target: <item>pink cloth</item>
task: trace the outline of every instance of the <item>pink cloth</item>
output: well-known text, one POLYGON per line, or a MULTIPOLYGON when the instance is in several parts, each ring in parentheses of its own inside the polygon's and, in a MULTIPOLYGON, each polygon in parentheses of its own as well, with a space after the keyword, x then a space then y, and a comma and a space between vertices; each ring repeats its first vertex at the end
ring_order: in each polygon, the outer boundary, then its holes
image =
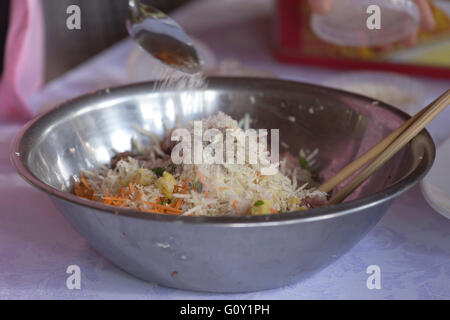
POLYGON ((44 64, 44 24, 43 20, 40 0, 13 0, 11 3, 11 8, 4 60, 4 66, 3 75, 0 84, 0 121, 21 121, 26 120, 33 116, 34 112, 28 107, 27 102, 28 98, 39 89, 43 82, 44 64))

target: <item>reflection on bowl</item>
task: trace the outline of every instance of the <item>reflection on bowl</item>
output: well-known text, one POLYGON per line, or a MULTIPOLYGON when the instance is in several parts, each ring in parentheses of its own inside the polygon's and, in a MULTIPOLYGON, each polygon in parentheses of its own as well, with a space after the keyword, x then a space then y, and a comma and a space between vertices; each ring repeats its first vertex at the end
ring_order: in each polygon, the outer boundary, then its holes
POLYGON ((326 80, 324 85, 364 95, 383 102, 393 105, 410 114, 414 114, 423 106, 425 89, 421 83, 407 76, 391 72, 363 71, 348 72, 341 73, 326 80))

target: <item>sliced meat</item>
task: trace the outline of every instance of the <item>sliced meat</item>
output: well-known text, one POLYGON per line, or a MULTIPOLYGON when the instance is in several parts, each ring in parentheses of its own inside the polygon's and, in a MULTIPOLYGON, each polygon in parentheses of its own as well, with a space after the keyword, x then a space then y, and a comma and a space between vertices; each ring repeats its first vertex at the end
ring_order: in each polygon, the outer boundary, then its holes
POLYGON ((310 208, 316 208, 325 206, 327 203, 326 194, 314 194, 316 195, 309 196, 305 198, 301 201, 301 205, 310 208))
POLYGON ((127 151, 128 152, 124 152, 116 154, 111 160, 110 165, 111 168, 114 169, 116 168, 117 164, 120 160, 125 160, 129 158, 127 157, 135 157, 135 154, 131 152, 127 151))
POLYGON ((171 154, 172 150, 178 142, 176 141, 172 141, 171 138, 173 131, 177 128, 175 128, 168 132, 163 138, 160 142, 160 147, 163 152, 169 155, 171 154))
POLYGON ((286 152, 281 155, 280 159, 281 159, 286 161, 285 166, 285 170, 284 174, 288 176, 289 177, 291 177, 295 169, 296 171, 296 177, 299 185, 301 185, 307 182, 309 183, 309 187, 312 187, 316 185, 316 184, 312 178, 311 173, 310 171, 305 169, 301 167, 299 160, 299 158, 294 156, 290 153, 286 152))

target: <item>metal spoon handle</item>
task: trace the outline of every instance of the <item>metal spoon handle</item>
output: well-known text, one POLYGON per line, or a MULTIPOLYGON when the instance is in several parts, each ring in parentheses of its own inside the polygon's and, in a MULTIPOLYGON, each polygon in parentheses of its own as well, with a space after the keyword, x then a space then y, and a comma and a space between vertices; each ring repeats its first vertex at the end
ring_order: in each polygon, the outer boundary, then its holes
POLYGON ((130 9, 132 14, 133 14, 135 18, 139 17, 140 15, 140 4, 141 6, 140 0, 129 0, 128 3, 130 9))

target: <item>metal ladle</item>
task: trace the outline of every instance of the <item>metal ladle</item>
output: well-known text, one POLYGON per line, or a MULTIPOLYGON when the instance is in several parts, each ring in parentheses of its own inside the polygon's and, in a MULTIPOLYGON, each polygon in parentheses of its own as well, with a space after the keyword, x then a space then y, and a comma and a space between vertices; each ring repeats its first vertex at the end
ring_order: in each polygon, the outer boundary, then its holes
POLYGON ((165 64, 185 73, 194 74, 201 71, 201 62, 192 41, 176 22, 162 12, 150 6, 142 4, 140 0, 129 0, 129 16, 127 20, 127 28, 130 35, 138 44, 140 47, 165 64))

